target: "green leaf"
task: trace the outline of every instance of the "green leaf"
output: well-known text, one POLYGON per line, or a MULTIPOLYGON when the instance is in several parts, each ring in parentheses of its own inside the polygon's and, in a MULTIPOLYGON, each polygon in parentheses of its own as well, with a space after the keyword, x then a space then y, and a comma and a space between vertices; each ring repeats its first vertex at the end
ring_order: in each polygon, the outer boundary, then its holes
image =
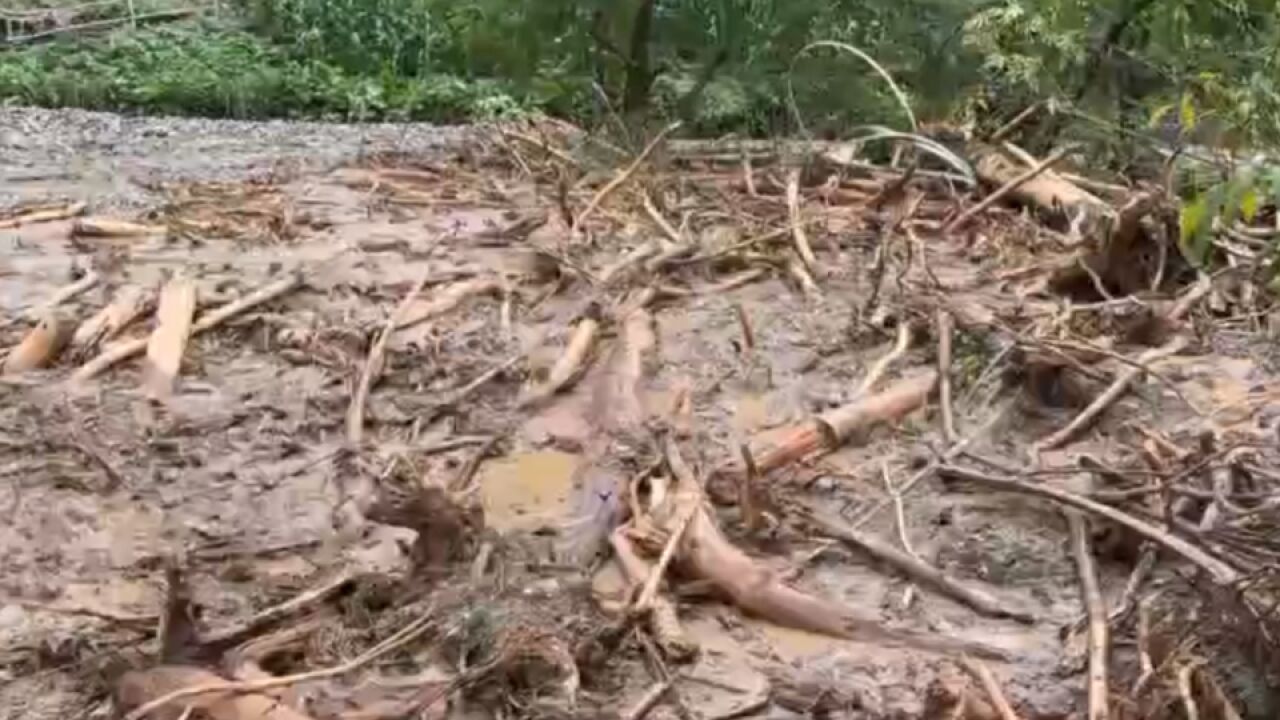
POLYGON ((1258 211, 1259 207, 1259 194, 1256 187, 1249 187, 1244 193, 1240 201, 1239 207, 1241 215, 1246 222, 1252 222, 1258 211))
POLYGON ((1155 128, 1159 126, 1164 119, 1175 107, 1176 103, 1166 103, 1154 109, 1150 116, 1148 123, 1148 128, 1155 128))
POLYGON ((1180 118, 1184 134, 1189 133, 1196 127, 1197 120, 1197 116, 1193 100, 1189 92, 1182 96, 1180 111, 1180 118))

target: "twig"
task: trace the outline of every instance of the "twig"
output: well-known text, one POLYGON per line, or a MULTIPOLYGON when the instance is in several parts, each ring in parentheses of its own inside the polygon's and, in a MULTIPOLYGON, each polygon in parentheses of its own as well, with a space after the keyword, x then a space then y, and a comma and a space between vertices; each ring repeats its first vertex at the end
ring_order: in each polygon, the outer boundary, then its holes
POLYGON ((1200 715, 1192 692, 1191 681, 1191 675, 1196 666, 1189 662, 1180 667, 1176 675, 1176 681, 1179 695, 1182 701, 1183 707, 1187 720, 1199 720, 1200 715))
POLYGON ((1055 151, 1035 166, 1023 172, 989 195, 977 204, 967 209, 942 228, 943 235, 949 234, 966 223, 979 213, 987 209, 1024 184, 1040 175, 1066 156, 1071 150, 1071 146, 1064 146, 1055 151))
POLYGON ((786 193, 791 230, 798 254, 808 270, 812 272, 817 262, 802 224, 801 220, 799 191, 800 169, 794 169, 789 173, 787 182, 786 193))
POLYGON ((642 165, 666 136, 681 126, 681 122, 674 122, 663 129, 649 142, 643 150, 627 168, 619 173, 593 196, 584 210, 575 217, 570 234, 576 236, 586 220, 595 210, 604 199, 627 181, 642 165))
POLYGON ((43 304, 30 310, 26 314, 29 319, 36 320, 57 307, 97 285, 101 276, 93 270, 88 270, 77 280, 60 288, 43 304))
POLYGON ((1002 478, 949 464, 943 464, 938 469, 939 474, 959 480, 979 483, 991 487, 1043 497, 1096 515, 1121 525, 1166 548, 1204 570, 1218 583, 1229 584, 1240 580, 1240 572, 1181 538, 1121 511, 1075 494, 1046 485, 1038 485, 1011 478, 1002 478))
POLYGON ((741 331, 745 353, 750 354, 755 348, 755 336, 747 313, 742 303, 736 302, 733 307, 741 331))
POLYGON ((994 132, 990 138, 990 142, 995 143, 1000 142, 1009 135, 1043 107, 1044 101, 1038 101, 1021 111, 1009 121, 994 132))
POLYGON ((954 423, 950 374, 952 361, 952 338, 954 321, 950 313, 940 308, 937 313, 938 347, 939 400, 943 434, 948 443, 955 443, 957 439, 954 423))
POLYGON ((1155 592, 1145 597, 1137 604, 1136 642, 1139 658, 1140 675, 1131 692, 1133 696, 1139 695, 1140 691, 1154 674, 1155 669, 1150 650, 1150 632, 1151 626, 1150 617, 1152 604, 1159 593, 1155 592))
POLYGON ((744 525, 749 532, 754 532, 762 526, 762 519, 761 510, 757 502, 757 495, 759 484, 759 471, 747 443, 740 443, 739 449, 743 464, 744 471, 740 479, 739 508, 744 525))
POLYGON ((1008 701, 990 669, 981 661, 964 656, 961 661, 964 668, 977 679, 984 689, 994 707, 1002 720, 1021 720, 1008 701))
POLYGON ((0 229, 9 229, 19 227, 23 225, 65 219, 76 216, 84 212, 87 207, 85 203, 78 202, 64 206, 52 208, 47 207, 35 209, 31 211, 14 216, 0 219, 0 229))
POLYGON ((1088 620, 1089 669, 1088 674, 1088 720, 1106 720, 1109 716, 1108 698, 1109 688, 1108 659, 1109 642, 1106 607, 1100 592, 1096 570, 1090 546, 1087 521, 1078 511, 1070 510, 1065 513, 1068 521, 1072 550, 1080 582, 1082 598, 1088 620))
POLYGON ((160 708, 178 701, 211 693, 251 693, 339 676, 349 673, 402 646, 415 639, 431 627, 431 616, 429 611, 390 637, 350 661, 330 668, 255 681, 214 683, 177 690, 145 703, 126 715, 122 720, 140 720, 160 708))
POLYGON ((1180 335, 1175 337, 1163 346, 1146 351, 1139 357, 1134 366, 1126 367, 1116 378, 1111 385, 1083 410, 1065 427, 1041 439, 1032 448, 1037 451, 1054 449, 1062 446, 1074 438, 1077 433, 1091 425, 1111 404, 1115 402, 1144 371, 1140 366, 1177 353, 1187 346, 1188 342, 1186 337, 1180 335))
POLYGON ((589 313, 580 318, 563 352, 557 359, 545 380, 530 389, 519 402, 522 408, 546 400, 567 387, 580 375, 590 355, 601 326, 600 319, 593 314, 589 313))
POLYGON ((967 605, 982 614, 992 617, 1016 619, 1021 622, 1033 622, 1035 617, 1023 610, 1006 607, 996 598, 982 591, 962 585, 939 570, 913 554, 899 550, 871 536, 820 517, 812 511, 807 509, 803 511, 806 520, 815 525, 822 534, 839 540, 891 566, 913 580, 932 587, 946 595, 967 605))
POLYGON ((344 573, 322 585, 304 592, 290 599, 259 612, 246 621, 235 626, 213 632, 201 639, 202 644, 207 646, 228 647, 239 644, 261 633, 269 627, 314 605, 327 601, 349 587, 355 577, 355 573, 344 573))
MULTIPOLYGON (((217 327, 234 317, 252 308, 270 301, 293 290, 301 284, 301 276, 291 273, 285 277, 203 315, 192 326, 190 335, 194 336, 217 327)), ((147 337, 110 346, 71 375, 68 382, 75 383, 89 380, 118 363, 142 353, 147 348, 147 337)))
POLYGON ((668 679, 655 682, 645 694, 637 700, 635 704, 622 715, 622 720, 643 720, 662 698, 672 688, 672 681, 668 679))
POLYGON ((351 404, 346 417, 346 429, 347 441, 352 445, 359 445, 363 435, 365 409, 369 394, 384 366, 386 348, 391 337, 424 286, 429 276, 425 271, 390 315, 371 347, 354 390, 351 404))
POLYGON ((889 472, 887 461, 883 461, 881 468, 882 479, 886 493, 893 504, 895 517, 895 525, 900 544, 905 552, 912 557, 923 562, 919 556, 914 550, 907 534, 906 525, 905 510, 901 495, 894 487, 889 472))
POLYGON ((858 388, 856 395, 866 395, 883 377, 892 363, 903 356, 908 348, 911 337, 911 327, 909 321, 904 320, 899 324, 897 337, 894 347, 873 365, 858 388))
POLYGON ((645 211, 667 238, 675 245, 683 245, 683 239, 680 233, 666 220, 653 202, 648 192, 643 195, 643 203, 645 211))

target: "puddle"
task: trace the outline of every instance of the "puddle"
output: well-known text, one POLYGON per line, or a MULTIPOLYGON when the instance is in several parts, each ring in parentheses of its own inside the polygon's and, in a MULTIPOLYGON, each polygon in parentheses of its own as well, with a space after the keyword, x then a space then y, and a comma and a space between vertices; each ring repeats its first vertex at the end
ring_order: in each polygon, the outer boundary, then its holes
POLYGON ((846 647, 846 643, 840 639, 804 631, 781 627, 765 621, 751 618, 744 620, 744 624, 761 634, 763 638, 777 655, 789 663, 821 655, 830 655, 846 647))
POLYGON ((487 525, 503 532, 521 530, 532 531, 562 522, 570 502, 574 473, 580 461, 577 455, 556 451, 535 451, 489 462, 482 468, 479 481, 487 525))

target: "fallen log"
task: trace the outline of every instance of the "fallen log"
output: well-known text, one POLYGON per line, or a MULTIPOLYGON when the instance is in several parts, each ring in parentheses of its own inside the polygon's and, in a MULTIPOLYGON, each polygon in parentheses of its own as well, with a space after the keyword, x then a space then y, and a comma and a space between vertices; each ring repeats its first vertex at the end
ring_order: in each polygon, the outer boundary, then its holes
POLYGON ((47 367, 66 346, 71 336, 74 324, 54 313, 49 311, 8 355, 4 360, 3 375, 15 375, 47 367))
POLYGON ((164 398, 172 393, 191 331, 197 300, 196 286, 189 278, 177 277, 169 282, 161 293, 156 313, 157 326, 148 339, 143 374, 143 384, 151 398, 164 398))

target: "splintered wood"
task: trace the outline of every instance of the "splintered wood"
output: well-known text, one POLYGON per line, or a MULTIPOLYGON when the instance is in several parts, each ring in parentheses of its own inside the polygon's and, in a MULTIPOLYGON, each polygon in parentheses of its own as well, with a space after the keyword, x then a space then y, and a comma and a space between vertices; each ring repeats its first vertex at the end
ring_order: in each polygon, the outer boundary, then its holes
POLYGON ((180 276, 171 280, 161 292, 156 314, 157 325, 147 342, 146 355, 143 371, 143 385, 152 398, 164 398, 172 393, 177 379, 188 340, 191 334, 192 322, 196 307, 197 289, 192 279, 180 276))

